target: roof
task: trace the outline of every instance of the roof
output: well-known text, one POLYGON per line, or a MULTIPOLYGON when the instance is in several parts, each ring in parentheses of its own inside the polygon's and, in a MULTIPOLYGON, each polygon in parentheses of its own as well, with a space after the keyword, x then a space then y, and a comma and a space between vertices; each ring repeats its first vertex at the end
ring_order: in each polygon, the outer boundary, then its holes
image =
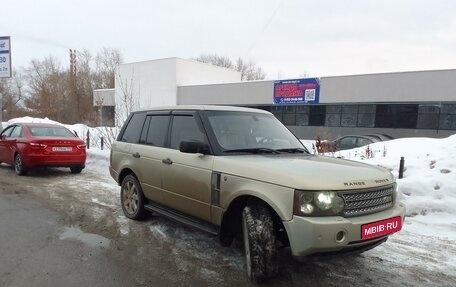
POLYGON ((11 125, 18 124, 23 125, 29 127, 54 127, 65 128, 64 126, 59 124, 45 123, 36 123, 22 122, 18 122, 11 125))
POLYGON ((258 109, 241 107, 233 106, 228 106, 206 105, 177 105, 175 106, 168 106, 156 107, 145 109, 137 110, 140 111, 146 111, 169 110, 195 110, 218 111, 230 111, 251 112, 267 114, 270 114, 270 112, 258 109))

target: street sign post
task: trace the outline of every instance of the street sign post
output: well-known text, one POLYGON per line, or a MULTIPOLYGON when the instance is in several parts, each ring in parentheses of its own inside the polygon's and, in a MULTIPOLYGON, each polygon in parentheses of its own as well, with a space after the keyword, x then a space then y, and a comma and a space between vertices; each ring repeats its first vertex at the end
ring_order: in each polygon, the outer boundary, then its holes
POLYGON ((10 37, 8 36, 0 36, 0 78, 8 78, 12 76, 11 67, 11 52, 10 37))
MULTIPOLYGON (((9 78, 12 76, 11 53, 11 44, 10 37, 8 36, 0 36, 0 78, 9 78)), ((3 108, 2 104, 3 98, 3 96, 0 92, 0 133, 2 130, 2 118, 3 108)))

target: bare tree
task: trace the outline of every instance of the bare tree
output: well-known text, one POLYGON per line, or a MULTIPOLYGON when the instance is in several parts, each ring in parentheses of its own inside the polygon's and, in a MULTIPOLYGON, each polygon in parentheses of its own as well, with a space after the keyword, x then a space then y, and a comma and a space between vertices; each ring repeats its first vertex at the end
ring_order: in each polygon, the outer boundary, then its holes
POLYGON ((135 99, 133 93, 134 89, 133 76, 129 79, 122 78, 119 73, 116 73, 116 77, 117 81, 116 82, 119 88, 119 94, 116 95, 116 105, 115 118, 116 126, 120 127, 127 118, 130 113, 135 109, 135 99))
POLYGON ((3 119, 10 119, 14 117, 21 116, 25 113, 21 103, 24 98, 24 91, 23 93, 24 85, 24 77, 21 71, 15 70, 13 74, 12 78, 4 78, 0 79, 0 93, 2 96, 2 107, 5 112, 3 115, 3 119))
POLYGON ((241 81, 259 80, 263 80, 266 76, 262 68, 257 66, 254 61, 250 60, 247 62, 241 58, 238 58, 235 65, 228 57, 213 54, 203 54, 198 57, 194 59, 200 62, 202 62, 235 70, 241 72, 241 81))
POLYGON ((219 56, 215 54, 203 54, 198 57, 194 59, 199 62, 208 63, 217 66, 233 69, 235 68, 231 60, 227 57, 223 56, 219 56))
POLYGON ((95 58, 95 82, 94 88, 97 89, 114 88, 115 84, 115 78, 116 68, 123 62, 121 54, 119 50, 112 48, 105 48, 100 51, 95 58))
POLYGON ((26 107, 36 112, 36 115, 50 117, 57 121, 68 122, 68 110, 73 109, 74 106, 67 102, 69 90, 68 89, 68 79, 67 72, 63 70, 59 62, 51 56, 41 61, 36 60, 32 60, 30 66, 27 70, 27 78, 29 93, 29 97, 25 101, 26 107))
POLYGON ((240 58, 238 58, 236 62, 235 69, 240 72, 241 72, 241 80, 244 81, 259 80, 263 80, 266 76, 261 67, 257 67, 255 63, 251 59, 247 62, 240 58))

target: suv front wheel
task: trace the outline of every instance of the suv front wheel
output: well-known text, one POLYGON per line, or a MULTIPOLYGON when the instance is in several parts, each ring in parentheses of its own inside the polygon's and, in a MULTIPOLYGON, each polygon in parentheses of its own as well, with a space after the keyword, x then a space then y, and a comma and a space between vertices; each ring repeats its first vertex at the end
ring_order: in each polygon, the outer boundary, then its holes
POLYGON ((121 203, 123 211, 126 217, 131 219, 138 220, 144 219, 147 215, 148 211, 144 209, 145 200, 140 184, 134 175, 130 174, 123 179, 121 187, 121 203))
POLYGON ((278 272, 278 265, 276 239, 274 228, 274 223, 270 212, 265 206, 259 205, 252 205, 244 207, 242 214, 242 226, 244 247, 246 259, 246 266, 248 277, 255 282, 260 282, 268 278, 275 276, 278 272))

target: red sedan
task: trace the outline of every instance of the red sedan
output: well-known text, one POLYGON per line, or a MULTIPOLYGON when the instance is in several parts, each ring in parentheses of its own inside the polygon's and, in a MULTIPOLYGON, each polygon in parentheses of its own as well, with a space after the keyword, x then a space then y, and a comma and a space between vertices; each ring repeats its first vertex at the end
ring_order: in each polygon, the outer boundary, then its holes
POLYGON ((23 123, 18 123, 8 126, 0 135, 0 161, 14 166, 15 172, 19 175, 25 175, 29 169, 42 166, 53 167, 69 167, 72 173, 80 173, 85 166, 86 156, 86 147, 85 143, 69 130, 62 126, 53 124, 23 123))

